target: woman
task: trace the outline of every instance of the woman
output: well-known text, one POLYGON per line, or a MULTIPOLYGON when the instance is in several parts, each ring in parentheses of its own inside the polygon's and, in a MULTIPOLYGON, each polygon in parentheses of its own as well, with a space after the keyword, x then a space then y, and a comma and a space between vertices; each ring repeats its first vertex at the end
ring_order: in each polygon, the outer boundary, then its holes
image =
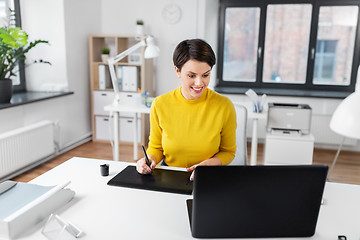
MULTIPOLYGON (((214 91, 207 88, 209 84, 211 71, 216 62, 215 54, 209 44, 202 40, 198 39, 185 40, 178 44, 173 53, 173 61, 177 75, 181 82, 181 86, 170 92, 156 98, 152 104, 150 116, 150 130, 149 145, 147 152, 151 165, 147 166, 144 157, 137 162, 137 171, 142 174, 149 174, 155 167, 162 159, 164 165, 179 167, 186 167, 188 171, 193 171, 198 165, 225 165, 230 163, 234 159, 236 148, 236 113, 232 102, 226 97, 219 94, 214 91)), ((193 172, 190 179, 193 180, 193 172)))

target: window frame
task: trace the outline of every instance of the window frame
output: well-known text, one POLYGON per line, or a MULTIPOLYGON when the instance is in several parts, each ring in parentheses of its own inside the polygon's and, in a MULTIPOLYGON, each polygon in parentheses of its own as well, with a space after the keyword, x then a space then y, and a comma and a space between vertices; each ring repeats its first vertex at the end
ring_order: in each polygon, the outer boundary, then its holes
POLYGON ((356 80, 359 63, 360 52, 360 33, 359 29, 360 21, 360 0, 344 0, 340 1, 332 0, 220 0, 219 14, 218 43, 217 86, 214 88, 220 92, 226 92, 226 88, 232 88, 231 92, 235 92, 237 87, 241 93, 246 89, 260 89, 260 92, 271 93, 275 90, 278 92, 284 92, 283 95, 287 95, 284 90, 291 90, 300 91, 300 95, 313 95, 311 91, 319 92, 323 91, 334 92, 339 92, 343 97, 355 91, 356 80), (306 79, 305 83, 300 84, 294 83, 273 83, 263 82, 262 76, 264 60, 265 32, 266 20, 266 10, 268 4, 311 4, 312 8, 308 54, 307 60, 306 79), (318 25, 318 20, 320 7, 327 6, 351 6, 354 5, 359 8, 355 38, 353 59, 349 85, 325 85, 313 84, 313 73, 316 58, 311 59, 311 52, 313 48, 316 52, 316 45, 318 25), (226 8, 230 7, 252 7, 260 8, 260 19, 258 47, 262 49, 260 59, 258 56, 255 82, 235 82, 222 80, 223 72, 225 30, 226 8))
MULTIPOLYGON (((19 67, 19 71, 18 74, 20 82, 21 83, 17 85, 13 85, 13 92, 15 93, 22 92, 26 92, 25 70, 25 65, 23 62, 19 62, 21 63, 18 63, 19 67)), ((16 17, 16 27, 21 27, 21 17, 20 4, 20 0, 13 0, 14 2, 14 9, 16 17)))

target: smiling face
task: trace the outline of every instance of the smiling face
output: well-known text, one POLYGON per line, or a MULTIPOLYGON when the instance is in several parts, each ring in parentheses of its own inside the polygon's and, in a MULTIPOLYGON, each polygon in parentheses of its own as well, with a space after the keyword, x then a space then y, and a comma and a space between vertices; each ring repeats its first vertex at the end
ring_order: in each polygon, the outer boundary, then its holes
POLYGON ((185 99, 190 100, 194 100, 200 98, 205 89, 209 86, 210 78, 211 68, 208 63, 198 61, 191 59, 185 63, 180 70, 175 66, 176 72, 181 81, 181 92, 185 99))

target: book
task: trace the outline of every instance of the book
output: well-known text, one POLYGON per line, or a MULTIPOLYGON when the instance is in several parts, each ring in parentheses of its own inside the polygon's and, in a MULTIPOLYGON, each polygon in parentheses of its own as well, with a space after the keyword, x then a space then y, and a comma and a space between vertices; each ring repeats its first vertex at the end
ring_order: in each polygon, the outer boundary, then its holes
POLYGON ((101 90, 105 90, 107 88, 112 88, 111 77, 110 78, 110 73, 109 69, 107 65, 99 65, 98 68, 98 73, 99 89, 101 90))

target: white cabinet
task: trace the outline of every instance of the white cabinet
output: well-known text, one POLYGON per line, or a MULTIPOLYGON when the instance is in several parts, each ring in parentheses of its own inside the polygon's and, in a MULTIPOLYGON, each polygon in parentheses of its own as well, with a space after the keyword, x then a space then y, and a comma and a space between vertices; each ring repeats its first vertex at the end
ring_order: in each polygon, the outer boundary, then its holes
MULTIPOLYGON (((95 119, 95 130, 96 136, 95 136, 97 140, 101 140, 108 141, 113 139, 114 131, 113 127, 114 127, 113 121, 114 121, 113 117, 110 118, 106 116, 96 116, 95 119)), ((131 118, 120 118, 119 123, 119 137, 120 141, 128 142, 132 142, 134 138, 133 121, 135 121, 131 118)), ((137 124, 138 130, 137 129, 138 134, 138 143, 140 143, 141 137, 141 119, 138 119, 138 126, 137 124)))
POLYGON ((285 133, 281 134, 277 133, 278 134, 267 133, 266 136, 265 146, 264 161, 264 165, 283 165, 312 164, 314 144, 314 136, 311 134, 304 135, 298 134, 289 134, 285 133))
POLYGON ((96 132, 95 130, 96 135, 96 139, 101 140, 108 140, 112 139, 113 132, 111 128, 112 128, 113 124, 113 118, 106 117, 102 116, 96 116, 95 119, 95 126, 96 132))
MULTIPOLYGON (((98 140, 108 140, 113 139, 113 118, 109 118, 109 112, 104 111, 104 107, 112 103, 114 99, 114 92, 108 91, 93 91, 93 95, 94 107, 93 111, 95 119, 95 138, 98 140)), ((120 136, 120 141, 129 142, 133 142, 133 126, 132 126, 134 114, 122 112, 120 115, 120 136)), ((120 95, 121 101, 127 103, 131 105, 136 101, 141 101, 141 98, 139 98, 138 93, 126 92, 121 92, 120 95)), ((141 140, 141 114, 138 114, 138 139, 141 140)))
MULTIPOLYGON (((114 99, 114 93, 111 79, 109 73, 109 67, 107 62, 103 62, 101 57, 102 49, 106 47, 110 49, 110 57, 113 57, 123 52, 136 44, 140 36, 130 35, 115 35, 93 34, 89 36, 90 89, 91 91, 91 116, 93 137, 93 141, 104 141, 109 139, 109 127, 105 127, 112 121, 109 118, 109 112, 104 111, 104 107, 112 103, 114 99)), ((136 52, 140 58, 138 62, 131 61, 129 57, 125 57, 115 64, 115 70, 118 84, 121 92, 119 97, 121 101, 130 105, 141 101, 141 96, 138 92, 138 88, 149 93, 149 96, 154 96, 154 83, 153 60, 144 58, 145 47, 143 47, 136 52), (123 84, 128 84, 124 89, 123 84)), ((129 119, 134 117, 132 113, 120 112, 120 141, 133 142, 133 126, 129 119)), ((139 121, 138 125, 140 134, 139 138, 142 144, 147 144, 149 133, 149 119, 148 115, 142 114, 138 114, 139 121)))
MULTIPOLYGON (((120 141, 132 142, 134 138, 134 132, 133 123, 134 119, 124 118, 120 118, 120 133, 119 137, 120 141)), ((138 135, 137 139, 139 144, 141 141, 141 121, 140 119, 136 120, 138 121, 137 125, 138 129, 137 131, 138 135)))

